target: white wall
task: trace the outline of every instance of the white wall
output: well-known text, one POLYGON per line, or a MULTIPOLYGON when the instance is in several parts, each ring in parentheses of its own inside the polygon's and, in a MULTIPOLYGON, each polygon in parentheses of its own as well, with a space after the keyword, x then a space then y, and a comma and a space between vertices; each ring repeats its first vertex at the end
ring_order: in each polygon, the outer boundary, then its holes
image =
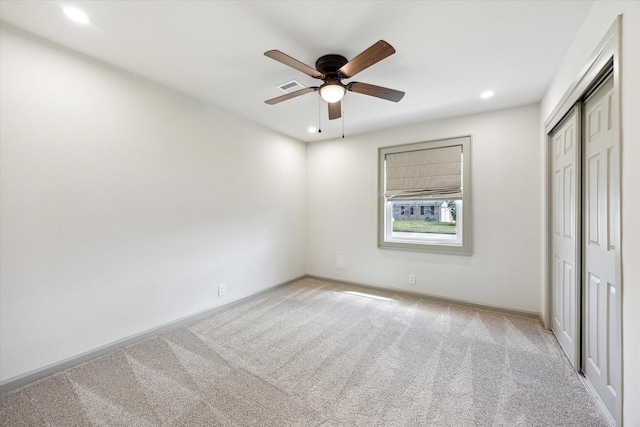
POLYGON ((304 275, 306 254, 305 145, 131 75, 2 27, 0 41, 1 134, 1 174, 0 379, 6 381, 121 339, 304 275), (227 283, 227 295, 216 297, 216 285, 227 283))
POLYGON ((311 275, 427 294, 480 304, 539 313, 541 219, 539 215, 540 183, 539 111, 537 104, 484 114, 427 123, 309 145, 307 153, 308 171, 308 256, 307 273, 311 275), (377 161, 378 147, 453 137, 472 134, 472 177, 473 183, 472 256, 382 249, 377 248, 377 161), (348 267, 347 271, 335 269, 336 251, 348 252, 348 267), (417 275, 417 285, 408 285, 409 273, 417 275))
POLYGON ((640 366, 637 361, 640 354, 640 262, 640 228, 638 218, 640 210, 640 192, 637 187, 640 180, 640 169, 638 165, 640 158, 640 75, 640 1, 596 1, 541 102, 541 126, 577 77, 618 15, 623 14, 622 49, 621 57, 622 139, 622 231, 623 359, 624 397, 623 420, 625 426, 640 426, 640 410, 636 402, 640 402, 640 366))

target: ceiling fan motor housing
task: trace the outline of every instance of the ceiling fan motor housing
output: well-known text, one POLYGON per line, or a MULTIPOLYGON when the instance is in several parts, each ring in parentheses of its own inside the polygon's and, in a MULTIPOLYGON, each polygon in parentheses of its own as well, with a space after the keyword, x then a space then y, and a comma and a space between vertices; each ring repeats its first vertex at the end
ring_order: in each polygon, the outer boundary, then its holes
POLYGON ((338 70, 348 62, 346 58, 340 55, 334 54, 329 54, 321 57, 316 61, 315 66, 317 70, 325 75, 324 81, 340 80, 338 70))

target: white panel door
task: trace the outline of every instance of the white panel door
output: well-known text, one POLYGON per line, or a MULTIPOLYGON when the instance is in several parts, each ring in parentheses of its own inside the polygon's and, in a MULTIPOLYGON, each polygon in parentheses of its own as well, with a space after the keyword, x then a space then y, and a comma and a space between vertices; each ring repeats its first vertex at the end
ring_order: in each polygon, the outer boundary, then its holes
POLYGON ((580 116, 578 104, 551 134, 552 178, 551 201, 552 217, 552 330, 573 366, 577 368, 579 364, 580 326, 579 320, 580 282, 580 234, 579 210, 580 202, 580 116))
POLYGON ((618 118, 614 100, 613 81, 611 77, 584 103, 584 176, 583 180, 584 250, 583 272, 584 284, 584 347, 583 372, 596 390, 611 413, 616 414, 616 399, 620 390, 620 333, 618 320, 620 316, 620 291, 616 271, 616 257, 618 229, 619 183, 619 144, 614 125, 618 118))

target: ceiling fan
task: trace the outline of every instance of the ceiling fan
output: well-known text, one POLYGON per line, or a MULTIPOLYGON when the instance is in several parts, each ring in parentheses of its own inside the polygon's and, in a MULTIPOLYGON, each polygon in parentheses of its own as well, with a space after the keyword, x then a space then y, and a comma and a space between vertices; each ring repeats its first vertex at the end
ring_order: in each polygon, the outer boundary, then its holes
POLYGON ((368 95, 395 102, 399 101, 404 97, 404 92, 370 84, 358 82, 342 83, 341 79, 348 79, 360 72, 394 53, 395 49, 384 40, 380 40, 349 61, 345 57, 335 54, 324 55, 317 60, 313 68, 277 50, 271 50, 264 53, 264 55, 315 78, 324 81, 320 86, 309 87, 265 101, 269 106, 312 92, 319 91, 320 95, 328 104, 329 120, 341 118, 341 100, 347 91, 368 95))

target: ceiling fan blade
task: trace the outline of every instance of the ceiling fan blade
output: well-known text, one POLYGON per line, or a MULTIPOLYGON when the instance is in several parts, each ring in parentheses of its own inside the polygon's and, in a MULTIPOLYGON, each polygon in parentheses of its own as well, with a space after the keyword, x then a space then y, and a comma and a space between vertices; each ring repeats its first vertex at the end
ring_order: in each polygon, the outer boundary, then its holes
POLYGON ((265 101, 266 104, 272 105, 303 95, 308 93, 317 91, 319 87, 309 87, 287 94, 274 98, 265 101))
POLYGON ((338 70, 338 73, 344 78, 348 78, 352 77, 363 70, 391 55, 395 53, 395 49, 389 44, 383 40, 380 40, 354 58, 338 70))
POLYGON ((329 120, 332 120, 337 119, 341 117, 341 101, 336 101, 338 102, 328 103, 328 110, 329 120))
POLYGON ((358 93, 376 97, 387 100, 395 102, 400 101, 404 97, 405 93, 401 91, 396 90, 370 84, 357 82, 351 82, 346 86, 347 90, 358 93))
POLYGON ((325 77, 324 74, 309 66, 287 55, 280 51, 276 50, 271 50, 264 53, 264 55, 284 64, 308 75, 315 78, 321 79, 325 77))

